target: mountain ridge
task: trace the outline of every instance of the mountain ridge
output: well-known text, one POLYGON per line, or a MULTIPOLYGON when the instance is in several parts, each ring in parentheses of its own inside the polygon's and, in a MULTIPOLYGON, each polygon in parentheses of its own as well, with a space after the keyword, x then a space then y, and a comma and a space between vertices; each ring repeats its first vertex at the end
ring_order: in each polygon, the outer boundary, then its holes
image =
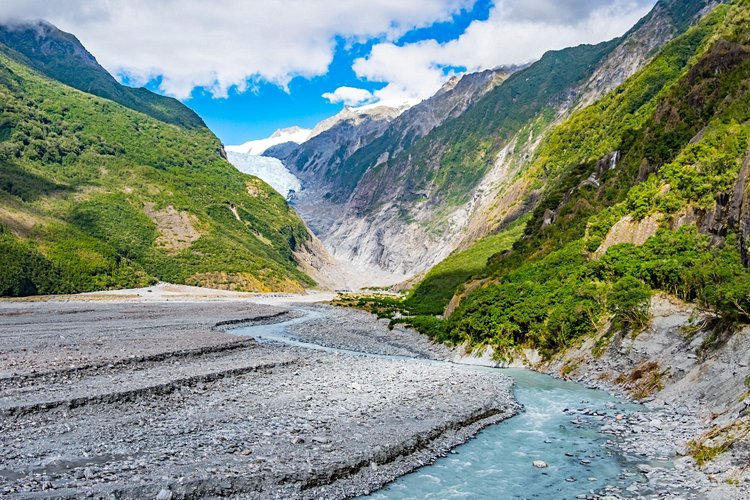
POLYGON ((68 86, 21 62, 17 56, 0 49, 0 94, 3 104, 0 121, 0 295, 65 293, 142 286, 157 280, 247 291, 301 291, 315 282, 298 268, 298 254, 313 236, 281 196, 258 178, 241 174, 224 159, 220 141, 205 127, 176 126, 112 101, 68 86))
POLYGON ((31 23, 0 24, 0 48, 10 57, 33 68, 51 78, 83 91, 112 100, 132 109, 145 113, 161 121, 187 128, 206 128, 205 123, 198 115, 178 100, 156 94, 144 88, 134 88, 121 85, 99 64, 94 56, 90 54, 74 35, 64 32, 43 20, 31 23))

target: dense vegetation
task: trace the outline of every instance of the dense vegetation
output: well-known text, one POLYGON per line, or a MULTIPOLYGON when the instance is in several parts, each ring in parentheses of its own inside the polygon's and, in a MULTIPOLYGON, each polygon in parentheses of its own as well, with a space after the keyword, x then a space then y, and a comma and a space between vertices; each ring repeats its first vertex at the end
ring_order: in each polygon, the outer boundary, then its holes
MULTIPOLYGON (((713 311, 724 323, 750 322, 750 273, 747 268, 747 235, 731 213, 746 194, 735 189, 746 157, 750 140, 750 2, 742 1, 718 7, 697 25, 670 43, 642 70, 605 98, 578 112, 548 134, 526 174, 545 191, 511 252, 496 253, 473 279, 484 279, 481 286, 464 297, 459 308, 447 319, 436 318, 434 308, 410 311, 405 303, 382 304, 380 313, 410 324, 442 341, 494 346, 504 356, 521 347, 535 347, 548 355, 601 328, 609 318, 615 326, 637 332, 647 324, 649 300, 655 291, 669 293, 713 311), (650 215, 662 228, 642 246, 617 244, 595 254, 613 225, 627 216, 635 223, 650 215), (400 319, 395 311, 408 314, 400 319)), ((431 279, 429 296, 440 297, 456 286, 431 279)))
POLYGON ((220 156, 221 144, 205 127, 184 127, 168 124, 110 101, 72 88, 45 77, 0 51, 0 295, 73 292, 142 285, 158 280, 248 290, 297 290, 313 282, 297 269, 292 253, 308 236, 305 226, 281 197, 259 179, 239 173, 220 156))
POLYGON ((462 251, 456 251, 430 270, 422 281, 418 283, 405 300, 403 306, 412 315, 438 315, 442 314, 449 302, 460 286, 476 275, 482 272, 491 256, 510 249, 515 241, 520 237, 523 231, 526 218, 522 218, 505 230, 497 234, 491 235, 473 243, 471 247, 462 251))
POLYGON ((748 12, 746 1, 730 7, 720 7, 700 24, 669 44, 649 65, 600 102, 580 112, 550 134, 540 150, 533 172, 548 184, 546 192, 512 253, 493 258, 484 273, 493 283, 468 296, 454 315, 435 332, 444 338, 506 348, 531 346, 552 352, 597 329, 605 317, 613 316, 619 323, 637 330, 646 322, 645 310, 651 292, 663 291, 697 303, 730 322, 750 321, 750 274, 742 264, 738 239, 729 223, 713 234, 701 235, 694 224, 729 196, 747 152, 750 135, 750 60, 746 55, 748 12), (637 220, 652 213, 661 218, 663 228, 641 247, 626 244, 611 246, 600 260, 593 259, 590 252, 597 249, 612 226, 626 214, 637 220), (614 170, 598 171, 595 159, 617 149, 621 157, 614 170), (669 229, 672 214, 698 213, 697 218, 676 231, 669 229), (600 174, 598 187, 586 181, 593 172, 600 174), (551 210, 555 215, 555 222, 546 226, 544 220, 551 210))

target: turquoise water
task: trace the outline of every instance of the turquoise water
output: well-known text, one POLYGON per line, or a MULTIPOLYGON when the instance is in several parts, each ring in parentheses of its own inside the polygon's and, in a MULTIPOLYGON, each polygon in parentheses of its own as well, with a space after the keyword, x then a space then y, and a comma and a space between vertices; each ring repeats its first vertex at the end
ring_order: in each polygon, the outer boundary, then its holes
POLYGON ((638 462, 619 455, 606 443, 609 436, 599 433, 597 423, 600 417, 583 415, 579 410, 613 414, 632 409, 634 405, 624 404, 602 391, 588 389, 578 384, 560 381, 548 376, 523 370, 502 370, 516 381, 516 397, 525 407, 525 411, 508 420, 483 430, 476 438, 457 448, 448 456, 399 479, 385 488, 371 495, 372 499, 535 498, 574 498, 579 495, 603 494, 605 485, 623 490, 634 481, 643 479, 634 467, 638 462), (536 468, 532 464, 536 459, 548 463, 548 468, 536 468))
MULTIPOLYGON (((447 456, 399 479, 368 497, 374 499, 485 499, 526 498, 561 499, 591 496, 615 492, 627 496, 627 486, 644 478, 637 472, 636 465, 645 462, 618 453, 607 441, 616 437, 598 432, 604 414, 614 415, 642 407, 616 399, 604 391, 589 389, 579 384, 558 380, 546 375, 519 369, 503 369, 503 373, 515 379, 515 396, 525 409, 516 416, 482 431, 474 439, 456 448, 447 456), (532 463, 537 460, 545 461, 547 468, 535 468, 532 463)), ((286 327, 322 316, 319 311, 308 311, 306 316, 282 323, 237 328, 232 333, 254 337, 261 341, 279 341, 298 346, 337 352, 350 352, 302 342, 289 338, 286 327)), ((495 370, 490 368, 467 366, 470 370, 495 370)))

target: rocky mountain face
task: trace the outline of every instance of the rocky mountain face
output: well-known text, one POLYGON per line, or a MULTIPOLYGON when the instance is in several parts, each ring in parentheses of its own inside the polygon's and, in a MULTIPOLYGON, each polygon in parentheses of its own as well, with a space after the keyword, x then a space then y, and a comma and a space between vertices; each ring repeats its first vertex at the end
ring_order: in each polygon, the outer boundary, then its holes
MULTIPOLYGON (((339 247, 339 243, 328 239, 335 226, 351 218, 342 216, 351 204, 350 199, 363 174, 380 163, 408 148, 416 141, 450 119, 459 116, 472 104, 507 78, 516 68, 500 68, 450 79, 435 96, 407 110, 379 107, 356 110, 347 108, 338 115, 317 125, 309 140, 289 152, 288 146, 284 145, 268 150, 265 154, 278 157, 303 181, 303 189, 294 202, 295 208, 331 250, 339 247)), ((338 253, 341 260, 353 263, 371 279, 391 281, 391 270, 353 260, 348 252, 338 253)))
POLYGON ((388 107, 377 107, 365 110, 358 110, 347 107, 333 117, 323 121, 314 128, 309 139, 305 142, 291 149, 286 145, 281 145, 264 153, 280 158, 288 169, 301 180, 303 189, 295 195, 294 202, 295 208, 314 232, 321 235, 325 235, 341 211, 338 197, 348 189, 347 174, 341 167, 345 161, 351 154, 381 135, 391 121, 399 115, 401 110, 388 107))
POLYGON ((509 76, 507 70, 481 72, 450 82, 432 98, 412 108, 378 131, 374 139, 349 145, 345 154, 335 157, 329 154, 316 163, 318 144, 311 143, 287 165, 301 177, 313 200, 298 204, 298 210, 336 256, 363 269, 375 269, 392 274, 394 280, 426 270, 457 248, 467 248, 475 239, 501 228, 534 207, 540 191, 531 179, 522 175, 547 133, 574 112, 597 101, 643 67, 665 44, 707 11, 712 2, 688 0, 663 0, 627 34, 613 41, 547 53, 540 61, 509 76), (338 214, 321 222, 321 212, 338 214))

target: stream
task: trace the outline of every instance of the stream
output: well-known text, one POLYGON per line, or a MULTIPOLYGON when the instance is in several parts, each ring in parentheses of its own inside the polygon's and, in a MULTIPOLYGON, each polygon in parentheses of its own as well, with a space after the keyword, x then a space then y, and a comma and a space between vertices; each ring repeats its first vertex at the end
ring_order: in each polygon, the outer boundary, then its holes
MULTIPOLYGON (((643 407, 614 397, 603 391, 590 389, 576 383, 558 380, 550 376, 522 369, 500 369, 515 381, 515 397, 525 408, 519 415, 482 430, 475 438, 451 451, 449 455, 398 479, 368 497, 373 499, 476 498, 586 498, 592 495, 616 494, 628 497, 628 486, 645 478, 638 472, 637 465, 647 463, 643 458, 622 455, 612 444, 614 436, 599 432, 604 415, 616 415, 635 410, 643 411, 643 407), (534 467, 533 461, 543 461, 547 467, 534 467)), ((385 356, 323 346, 299 340, 288 332, 288 327, 323 317, 323 313, 316 310, 304 310, 304 316, 278 323, 240 327, 232 330, 234 334, 253 337, 262 342, 280 342, 294 346, 362 356, 385 356)), ((494 370, 498 369, 465 365, 467 370, 494 370)), ((442 363, 446 361, 430 361, 415 358, 415 362, 442 363)))

